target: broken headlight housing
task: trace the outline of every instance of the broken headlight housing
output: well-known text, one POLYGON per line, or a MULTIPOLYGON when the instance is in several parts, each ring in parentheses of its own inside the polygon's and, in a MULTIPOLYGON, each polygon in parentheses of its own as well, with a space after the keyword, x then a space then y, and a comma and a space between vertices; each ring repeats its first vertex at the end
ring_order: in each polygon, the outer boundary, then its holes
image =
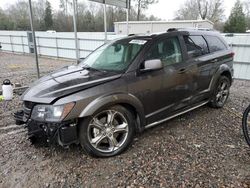
POLYGON ((36 121, 45 122, 59 122, 63 120, 70 112, 73 108, 75 104, 74 102, 63 105, 38 105, 34 106, 33 111, 32 109, 31 119, 36 121))

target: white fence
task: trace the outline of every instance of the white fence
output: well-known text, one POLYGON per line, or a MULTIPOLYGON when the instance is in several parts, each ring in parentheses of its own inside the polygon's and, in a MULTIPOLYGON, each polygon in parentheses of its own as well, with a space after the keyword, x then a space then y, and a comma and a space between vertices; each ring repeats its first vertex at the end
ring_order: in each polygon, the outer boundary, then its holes
MULTIPOLYGON (((43 32, 36 32, 36 38, 38 50, 38 54, 41 56, 49 56, 53 57, 74 59, 76 58, 75 49, 74 33, 66 32, 51 33, 43 32)), ((235 61, 234 65, 235 73, 235 77, 239 79, 246 79, 250 80, 250 34, 239 34, 229 35, 223 34, 226 40, 232 47, 235 53, 235 61)), ((30 53, 29 44, 28 39, 27 32, 23 31, 0 31, 0 42, 2 46, 2 50, 5 51, 24 53, 30 53)), ((79 32, 78 36, 80 51, 80 57, 84 58, 90 53, 104 43, 104 33, 97 33, 93 32, 85 33, 79 32)), ((124 37, 124 35, 116 35, 113 33, 109 33, 108 40, 112 40, 118 38, 124 37)))
POLYGON ((250 34, 234 34, 232 35, 228 34, 224 34, 226 40, 232 47, 235 54, 234 64, 235 74, 234 73, 235 78, 241 79, 245 79, 250 80, 250 34))
MULTIPOLYGON (((36 32, 37 51, 40 56, 47 56, 65 58, 74 59, 76 58, 75 47, 75 43, 74 34, 69 32, 48 33, 46 32, 36 32)), ((23 31, 0 31, 0 42, 2 46, 2 51, 7 51, 23 53, 30 53, 28 37, 27 32, 23 31)), ((104 44, 104 33, 85 33, 79 32, 78 37, 80 52, 80 57, 84 58, 90 53, 103 44, 104 44)), ((114 39, 124 37, 121 35, 114 35, 113 33, 109 33, 108 40, 112 40, 114 39)))

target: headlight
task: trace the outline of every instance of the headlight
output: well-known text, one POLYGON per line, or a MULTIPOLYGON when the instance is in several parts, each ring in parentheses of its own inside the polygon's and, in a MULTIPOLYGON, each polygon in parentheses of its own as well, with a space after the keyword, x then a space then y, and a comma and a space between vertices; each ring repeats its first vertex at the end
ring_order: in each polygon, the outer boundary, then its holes
POLYGON ((69 104, 61 105, 56 105, 58 106, 50 105, 35 105, 32 111, 31 119, 38 121, 47 122, 55 122, 62 121, 70 112, 73 108, 75 104, 76 103, 67 103, 69 104))

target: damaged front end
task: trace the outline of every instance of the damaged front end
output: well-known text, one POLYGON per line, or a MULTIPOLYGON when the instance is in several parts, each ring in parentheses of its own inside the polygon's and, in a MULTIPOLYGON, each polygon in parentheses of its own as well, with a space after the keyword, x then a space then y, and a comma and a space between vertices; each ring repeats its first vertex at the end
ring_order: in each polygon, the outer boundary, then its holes
POLYGON ((67 146, 74 143, 78 143, 77 128, 77 120, 63 121, 63 120, 68 114, 70 112, 74 105, 72 102, 63 106, 43 105, 30 102, 24 101, 23 110, 17 111, 14 115, 17 125, 25 124, 28 132, 28 137, 31 141, 33 143, 38 140, 43 140, 50 144, 57 143, 62 146, 67 146))

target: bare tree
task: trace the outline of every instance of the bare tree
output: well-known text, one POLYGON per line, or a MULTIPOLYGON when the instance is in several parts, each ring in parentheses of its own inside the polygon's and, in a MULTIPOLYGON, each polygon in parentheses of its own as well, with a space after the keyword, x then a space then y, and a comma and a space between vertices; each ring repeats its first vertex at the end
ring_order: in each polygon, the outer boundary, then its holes
POLYGON ((141 17, 142 10, 144 10, 148 9, 148 6, 155 3, 158 3, 158 0, 133 0, 136 2, 137 12, 137 21, 141 20, 140 19, 140 15, 141 17))
POLYGON ((250 0, 245 0, 243 3, 244 8, 244 12, 246 16, 247 30, 249 30, 250 28, 250 0))
POLYGON ((186 0, 183 5, 182 4, 180 8, 175 14, 176 18, 174 19, 181 20, 195 20, 199 18, 199 14, 197 0, 186 0))
POLYGON ((246 16, 250 17, 250 0, 247 0, 243 2, 244 10, 244 11, 246 15, 246 16))
POLYGON ((223 4, 223 0, 187 0, 182 6, 176 13, 176 19, 199 19, 199 18, 204 20, 207 19, 212 21, 216 23, 220 21, 224 18, 224 11, 223 4))
POLYGON ((29 30, 30 28, 29 17, 28 6, 28 2, 26 1, 18 1, 18 2, 14 4, 9 6, 7 11, 9 15, 10 21, 11 19, 14 25, 14 28, 17 30, 29 30))

